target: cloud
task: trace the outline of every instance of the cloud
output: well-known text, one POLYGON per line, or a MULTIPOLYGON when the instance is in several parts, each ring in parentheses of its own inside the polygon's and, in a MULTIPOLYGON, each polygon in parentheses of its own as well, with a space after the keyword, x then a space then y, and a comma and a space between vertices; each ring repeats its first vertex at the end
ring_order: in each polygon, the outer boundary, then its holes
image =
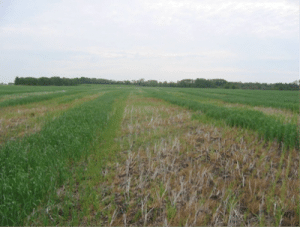
POLYGON ((224 35, 252 34, 257 36, 268 37, 276 35, 277 36, 286 37, 297 32, 298 18, 298 7, 294 4, 281 1, 257 1, 253 0, 235 1, 228 1, 220 0, 216 1, 212 0, 208 1, 196 1, 191 0, 181 1, 172 0, 166 1, 146 1, 145 5, 150 11, 154 11, 155 21, 158 25, 171 26, 172 24, 183 25, 187 27, 192 26, 196 26, 196 24, 200 27, 204 26, 206 31, 210 33, 224 35))
POLYGON ((111 79, 123 80, 147 75, 148 79, 171 80, 176 78, 193 77, 234 79, 244 75, 240 80, 251 81, 251 76, 260 74, 260 81, 272 81, 272 77, 263 75, 271 75, 272 70, 285 81, 289 80, 286 75, 294 76, 293 72, 298 72, 298 64, 294 61, 298 59, 299 51, 298 30, 299 26, 298 11, 298 2, 291 0, 282 1, 276 0, 241 0, 237 1, 205 0, 201 1, 193 0, 167 0, 163 1, 153 0, 133 0, 125 1, 117 0, 107 1, 85 0, 67 0, 57 1, 29 0, 25 1, 15 0, 6 5, 7 12, 0 20, 0 58, 3 65, 15 65, 14 70, 0 68, 0 75, 4 74, 12 81, 16 74, 29 75, 39 75, 43 73, 50 76, 53 72, 71 76, 79 72, 83 76, 105 77, 111 79), (288 67, 292 73, 286 74, 288 67))

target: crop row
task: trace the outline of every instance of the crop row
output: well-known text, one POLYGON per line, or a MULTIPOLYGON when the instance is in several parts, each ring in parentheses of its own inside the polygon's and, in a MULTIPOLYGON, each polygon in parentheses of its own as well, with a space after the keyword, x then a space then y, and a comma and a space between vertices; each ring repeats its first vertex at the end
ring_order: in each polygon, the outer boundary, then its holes
POLYGON ((5 95, 15 95, 27 93, 47 92, 59 91, 64 90, 76 90, 80 89, 78 87, 60 86, 19 86, 10 86, 0 85, 0 97, 4 96, 5 95))
POLYGON ((0 225, 21 225, 24 219, 32 210, 35 207, 48 196, 55 192, 55 189, 63 184, 71 173, 68 167, 70 162, 75 162, 81 158, 88 155, 89 148, 97 133, 102 132, 106 126, 108 121, 108 117, 115 99, 125 92, 109 92, 94 100, 69 110, 60 117, 46 124, 40 133, 35 134, 20 140, 7 142, 1 147, 0 156, 0 225))
POLYGON ((228 125, 232 126, 238 126, 244 128, 250 129, 258 132, 260 136, 265 138, 265 140, 275 140, 279 143, 283 142, 286 147, 299 147, 299 131, 297 125, 293 124, 283 124, 278 120, 270 117, 266 115, 259 111, 251 110, 239 110, 226 107, 222 107, 210 104, 202 103, 173 95, 172 93, 168 93, 163 91, 154 91, 146 90, 149 96, 165 100, 173 104, 179 105, 194 110, 199 110, 208 116, 214 119, 220 120, 224 120, 228 125))
POLYGON ((10 99, 0 102, 0 107, 14 106, 19 105, 23 105, 31 103, 39 102, 61 97, 66 96, 77 94, 83 91, 66 91, 64 92, 57 92, 48 94, 34 95, 33 97, 33 95, 25 97, 22 98, 22 97, 11 99, 10 99))
POLYGON ((261 106, 278 108, 287 109, 297 113, 299 113, 299 92, 295 91, 254 91, 234 90, 229 91, 225 89, 178 89, 181 93, 193 95, 200 97, 216 99, 224 101, 224 102, 246 104, 252 106, 261 106))
MULTIPOLYGON (((80 86, 82 87, 76 87, 77 89, 60 90, 56 91, 54 90, 58 87, 54 87, 53 91, 49 91, 53 93, 39 93, 33 92, 29 93, 25 96, 17 96, 1 101, 0 99, 0 107, 4 107, 22 105, 50 100, 58 98, 62 98, 64 100, 59 101, 59 103, 66 103, 87 95, 92 94, 99 92, 99 87, 97 88, 93 87, 95 88, 87 89, 86 87, 80 86)), ((101 91, 109 91, 114 89, 115 88, 109 87, 100 87, 101 91)))

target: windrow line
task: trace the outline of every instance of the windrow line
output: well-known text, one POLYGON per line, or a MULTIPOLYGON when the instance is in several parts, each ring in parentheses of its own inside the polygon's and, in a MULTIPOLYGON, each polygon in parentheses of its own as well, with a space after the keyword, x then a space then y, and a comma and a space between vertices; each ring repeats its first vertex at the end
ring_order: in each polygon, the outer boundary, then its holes
POLYGON ((284 143, 285 147, 299 147, 299 131, 297 125, 288 123, 289 124, 283 124, 278 120, 272 118, 266 115, 259 111, 251 110, 238 110, 214 105, 205 103, 200 103, 196 101, 181 98, 170 93, 162 91, 155 91, 145 90, 147 92, 146 96, 149 96, 164 100, 177 105, 181 106, 186 107, 193 110, 199 110, 209 117, 219 120, 224 120, 228 125, 232 127, 237 126, 244 128, 250 129, 258 132, 261 137, 263 137, 267 141, 272 141, 276 139, 279 144, 282 142, 284 143))
POLYGON ((83 92, 76 95, 63 96, 62 98, 58 98, 42 102, 35 103, 27 105, 16 106, 4 108, 1 113, 0 120, 0 150, 2 145, 2 144, 9 140, 14 140, 17 138, 23 137, 27 135, 39 132, 41 130, 42 126, 46 124, 46 122, 51 121, 55 118, 59 116, 68 110, 84 103, 85 102, 90 101, 97 98, 106 92, 94 93, 96 92, 83 92))
POLYGON ((206 103, 223 107, 238 109, 242 109, 253 110, 259 111, 279 121, 284 124, 289 123, 293 124, 297 124, 299 119, 299 115, 298 114, 286 109, 281 109, 272 107, 254 106, 244 104, 225 102, 219 99, 208 98, 200 97, 196 95, 191 95, 186 93, 180 92, 175 92, 171 93, 173 94, 184 99, 187 99, 203 103, 206 103))
POLYGON ((70 170, 67 165, 71 162, 76 162, 82 157, 89 155, 88 148, 95 138, 103 129, 107 127, 108 117, 115 99, 123 95, 121 90, 116 92, 108 92, 96 99, 83 104, 68 111, 58 118, 44 126, 40 133, 34 134, 21 140, 12 141, 5 143, 0 152, 0 225, 22 225, 24 218, 48 196, 55 193, 55 189, 61 186, 70 176, 70 170))
POLYGON ((259 106, 279 108, 290 110, 296 113, 299 113, 299 93, 295 92, 287 91, 282 91, 280 94, 278 90, 276 93, 269 91, 250 91, 252 92, 242 91, 242 92, 238 90, 230 91, 213 89, 213 93, 209 90, 202 91, 198 89, 178 89, 177 91, 181 92, 186 94, 193 95, 200 97, 211 98, 221 100, 225 102, 232 103, 246 104, 252 106, 259 106))
POLYGON ((37 95, 33 96, 29 96, 22 98, 21 97, 19 98, 10 99, 0 102, 0 107, 6 107, 10 106, 23 105, 31 103, 39 102, 61 97, 66 96, 77 94, 81 93, 83 91, 67 91, 63 92, 49 94, 37 95))
MULTIPOLYGON (((58 91, 56 86, 52 91, 42 93, 34 92, 26 93, 23 95, 19 95, 23 93, 18 93, 18 96, 14 95, 8 95, 4 97, 3 95, 1 99, 0 100, 0 107, 4 107, 22 105, 50 100, 52 100, 56 98, 60 98, 65 97, 66 99, 67 101, 76 99, 77 98, 72 99, 72 96, 76 95, 83 96, 86 94, 96 93, 99 92, 99 88, 92 88, 88 90, 84 87, 66 88, 65 89, 61 88, 58 91)), ((101 91, 107 91, 112 90, 115 88, 107 87, 101 87, 101 91)), ((17 89, 14 86, 13 89, 17 89)))
POLYGON ((0 98, 4 96, 11 95, 16 95, 32 93, 32 94, 42 92, 51 92, 65 90, 69 90, 78 89, 78 87, 62 86, 12 86, 0 85, 0 98))

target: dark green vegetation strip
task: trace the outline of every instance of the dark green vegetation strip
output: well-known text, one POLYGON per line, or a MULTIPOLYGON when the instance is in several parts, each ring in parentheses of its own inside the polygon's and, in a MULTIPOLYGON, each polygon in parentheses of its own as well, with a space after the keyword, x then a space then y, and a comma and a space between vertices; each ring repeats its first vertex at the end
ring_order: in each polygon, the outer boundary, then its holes
POLYGON ((6 100, 2 102, 0 102, 0 107, 14 106, 19 105, 23 105, 31 103, 39 102, 61 97, 71 95, 80 93, 81 91, 67 91, 65 92, 58 92, 50 94, 47 94, 35 95, 22 98, 21 97, 13 99, 6 100))
POLYGON ((55 102, 58 104, 60 104, 69 103, 75 100, 80 99, 86 97, 90 97, 88 96, 99 94, 99 91, 91 91, 87 92, 81 92, 74 95, 68 95, 70 96, 63 97, 55 102))
POLYGON ((115 89, 116 86, 112 86, 106 85, 108 86, 96 85, 83 85, 71 87, 72 86, 6 86, 0 85, 0 98, 2 98, 5 96, 15 96, 12 98, 20 98, 21 94, 26 95, 32 96, 30 95, 37 95, 34 93, 45 92, 57 92, 66 91, 66 93, 73 94, 80 91, 84 91, 82 92, 97 90, 95 91, 104 90, 111 90, 115 89))
MULTIPOLYGON (((102 188, 102 184, 108 180, 109 180, 108 175, 99 174, 106 169, 110 162, 116 162, 120 157, 120 145, 114 140, 120 132, 119 131, 123 117, 124 109, 127 103, 126 101, 128 93, 128 91, 115 100, 112 106, 112 111, 108 114, 109 118, 106 127, 102 130, 98 131, 95 139, 93 140, 88 149, 89 157, 83 156, 78 162, 70 164, 70 168, 73 174, 57 191, 61 190, 63 187, 63 194, 55 193, 40 204, 39 209, 29 215, 26 219, 23 225, 38 226, 61 225, 66 226, 93 225, 96 223, 85 222, 87 217, 96 213, 103 213, 99 205, 103 203, 103 197, 98 195, 107 189, 102 188), (49 208, 49 213, 44 212, 49 208), (77 198, 76 193, 81 196, 77 198)), ((100 217, 96 225, 101 225, 101 221, 100 217)))
MULTIPOLYGON (((93 95, 98 93, 99 95, 99 88, 97 89, 92 89, 88 91, 78 93, 75 95, 71 95, 64 97, 61 99, 57 101, 57 104, 69 103, 70 102, 74 101, 74 100, 83 98, 88 96, 93 95)), ((103 92, 111 91, 116 90, 115 88, 111 87, 104 87, 100 90, 103 92)))
POLYGON ((12 86, 0 85, 0 97, 4 95, 8 95, 19 94, 28 93, 45 92, 49 92, 65 90, 70 90, 75 88, 76 89, 77 87, 72 88, 64 86, 38 86, 34 87, 28 86, 12 86))
POLYGON ((293 124, 283 124, 278 120, 271 118, 259 111, 251 110, 239 110, 226 107, 220 107, 215 105, 202 103, 188 99, 184 99, 166 92, 164 91, 156 91, 145 89, 148 95, 155 98, 162 99, 171 103, 185 107, 194 110, 200 110, 209 117, 219 120, 221 119, 225 121, 229 126, 238 126, 244 128, 250 129, 258 132, 260 136, 264 137, 266 141, 267 140, 272 140, 276 139, 278 143, 283 142, 286 147, 294 147, 299 148, 299 130, 297 125, 293 124))
POLYGON ((106 127, 108 119, 108 113, 111 111, 114 100, 125 92, 118 92, 110 92, 94 100, 72 109, 63 114, 60 118, 46 124, 41 132, 30 136, 22 140, 5 143, 0 152, 0 225, 22 225, 24 219, 43 199, 48 194, 54 193, 56 188, 60 186, 70 175, 70 171, 67 166, 70 161, 76 161, 85 155, 89 155, 87 149, 95 138, 98 131, 106 127))
MULTIPOLYGON (((297 113, 299 113, 299 91, 270 91, 248 90, 238 90, 216 89, 176 89, 178 91, 182 92, 182 93, 194 95, 200 97, 216 99, 224 101, 224 102, 246 104, 252 106, 260 106, 287 109, 297 113)), ((171 89, 174 91, 175 89, 171 89)))
MULTIPOLYGON (((52 217, 56 221, 54 222, 48 218, 44 218, 43 223, 36 223, 39 225, 47 225, 55 223, 59 223, 59 225, 94 225, 94 223, 84 223, 85 217, 95 215, 95 213, 102 214, 102 210, 99 204, 103 204, 103 194, 107 189, 103 188, 102 184, 112 179, 109 175, 103 176, 103 174, 98 174, 106 170, 108 163, 123 162, 120 159, 120 144, 114 140, 120 134, 119 130, 123 119, 123 115, 126 104, 127 95, 125 94, 113 103, 113 110, 108 122, 107 126, 101 135, 95 140, 91 149, 91 156, 83 163, 86 163, 86 171, 79 171, 73 176, 74 181, 66 187, 69 192, 69 195, 74 195, 78 189, 81 196, 78 202, 75 196, 70 196, 69 198, 71 202, 64 202, 69 199, 65 197, 60 199, 55 200, 65 203, 62 211, 66 214, 67 218, 60 215, 58 210, 52 213, 52 217), (99 196, 100 192, 102 196, 99 196)), ((97 225, 101 225, 102 221, 100 216, 97 225)))

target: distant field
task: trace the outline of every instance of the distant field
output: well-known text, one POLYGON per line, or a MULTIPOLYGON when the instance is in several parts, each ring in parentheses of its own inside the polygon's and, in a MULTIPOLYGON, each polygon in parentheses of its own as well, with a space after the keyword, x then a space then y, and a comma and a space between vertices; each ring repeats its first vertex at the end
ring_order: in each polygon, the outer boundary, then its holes
POLYGON ((300 210, 299 125, 299 91, 273 91, 179 88, 154 88, 94 85, 83 85, 71 87, 58 87, 0 86, 0 225, 135 225, 208 226, 213 225, 250 226, 299 225, 300 210))
POLYGON ((284 91, 286 92, 269 90, 270 91, 258 90, 251 90, 229 89, 231 90, 225 89, 181 89, 178 91, 188 94, 194 95, 200 98, 205 97, 203 98, 208 98, 212 99, 221 100, 225 102, 234 103, 244 104, 252 106, 256 106, 271 107, 290 110, 294 112, 299 113, 299 91, 284 91))

